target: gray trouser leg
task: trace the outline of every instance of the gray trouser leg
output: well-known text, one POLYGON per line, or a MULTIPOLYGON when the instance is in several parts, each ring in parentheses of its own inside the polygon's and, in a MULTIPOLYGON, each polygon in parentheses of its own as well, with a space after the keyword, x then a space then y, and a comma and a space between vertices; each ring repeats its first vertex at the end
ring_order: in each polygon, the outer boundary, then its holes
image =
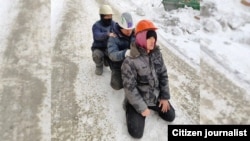
POLYGON ((97 67, 99 67, 103 65, 104 56, 104 52, 98 49, 94 49, 96 50, 93 50, 92 55, 93 60, 95 63, 97 67))
POLYGON ((95 62, 96 66, 95 74, 100 75, 103 73, 103 68, 104 56, 104 52, 98 49, 95 49, 92 53, 93 61, 95 62))

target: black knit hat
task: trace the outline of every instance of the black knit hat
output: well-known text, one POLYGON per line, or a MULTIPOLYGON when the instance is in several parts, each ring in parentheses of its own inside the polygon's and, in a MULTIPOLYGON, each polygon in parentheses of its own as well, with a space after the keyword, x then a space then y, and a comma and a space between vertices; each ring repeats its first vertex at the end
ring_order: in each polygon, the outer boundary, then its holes
POLYGON ((153 30, 148 30, 146 35, 146 39, 151 38, 149 37, 154 37, 156 41, 157 39, 157 35, 155 31, 153 30))

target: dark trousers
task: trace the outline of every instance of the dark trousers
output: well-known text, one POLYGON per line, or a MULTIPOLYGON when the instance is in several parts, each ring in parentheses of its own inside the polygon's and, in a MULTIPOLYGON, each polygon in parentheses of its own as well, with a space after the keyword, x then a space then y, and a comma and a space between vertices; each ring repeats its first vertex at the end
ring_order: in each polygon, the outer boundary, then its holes
MULTIPOLYGON (((139 113, 135 110, 133 106, 127 102, 126 105, 126 119, 128 131, 131 136, 135 138, 141 138, 143 135, 145 123, 145 117, 144 117, 139 113)), ((170 110, 169 111, 165 113, 161 112, 161 107, 156 106, 150 107, 152 106, 148 107, 148 108, 153 110, 157 112, 162 119, 166 121, 171 122, 175 119, 175 111, 171 104, 169 102, 170 106, 170 110)))
POLYGON ((118 90, 122 89, 123 87, 122 77, 121 74, 121 70, 117 69, 113 69, 110 71, 112 71, 111 75, 111 79, 110 84, 113 89, 118 90))

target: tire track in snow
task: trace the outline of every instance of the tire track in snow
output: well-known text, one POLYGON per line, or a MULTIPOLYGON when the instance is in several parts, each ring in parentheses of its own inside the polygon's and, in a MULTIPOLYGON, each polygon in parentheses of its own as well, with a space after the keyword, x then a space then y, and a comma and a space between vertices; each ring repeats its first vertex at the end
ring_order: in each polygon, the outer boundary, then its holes
POLYGON ((106 99, 105 95, 110 92, 103 93, 100 87, 99 89, 97 83, 104 81, 103 84, 106 84, 106 80, 101 77, 95 76, 94 71, 94 64, 92 60, 90 48, 92 41, 90 20, 94 22, 91 16, 93 10, 87 8, 89 2, 78 0, 71 1, 67 0, 65 8, 61 27, 56 39, 55 46, 53 47, 54 53, 53 60, 52 83, 52 124, 52 140, 80 140, 78 141, 87 140, 112 140, 112 135, 110 129, 112 124, 108 123, 106 115, 107 107, 106 99))
POLYGON ((50 136, 49 130, 46 131, 39 125, 43 122, 50 122, 42 116, 48 116, 44 113, 42 113, 45 106, 50 106, 43 102, 47 97, 49 84, 48 80, 49 68, 47 63, 49 63, 49 47, 47 43, 49 42, 49 30, 48 23, 44 22, 49 20, 49 2, 45 0, 45 1, 19 0, 21 1, 16 1, 18 6, 19 12, 15 20, 12 21, 13 25, 9 34, 6 49, 4 50, 3 61, 1 68, 0 94, 1 98, 0 107, 0 126, 1 124, 0 133, 0 140, 11 141, 24 141, 45 140, 49 140, 50 136))
POLYGON ((55 44, 53 47, 52 65, 51 84, 52 88, 51 91, 51 111, 52 109, 51 118, 52 118, 51 122, 51 132, 52 136, 51 139, 56 141, 67 140, 76 140, 77 130, 77 126, 78 120, 77 113, 79 109, 78 105, 76 103, 74 87, 74 83, 78 72, 78 66, 71 60, 74 49, 74 45, 71 40, 71 32, 73 23, 77 20, 76 18, 77 12, 74 7, 76 1, 67 1, 66 4, 62 21, 63 22, 60 28, 55 40, 55 44))

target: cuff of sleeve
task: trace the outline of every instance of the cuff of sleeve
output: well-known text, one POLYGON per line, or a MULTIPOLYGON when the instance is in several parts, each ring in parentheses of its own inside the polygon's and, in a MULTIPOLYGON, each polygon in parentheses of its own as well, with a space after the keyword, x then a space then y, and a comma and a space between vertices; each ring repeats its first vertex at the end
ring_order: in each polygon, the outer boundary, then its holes
POLYGON ((168 99, 166 100, 170 99, 170 95, 168 94, 160 94, 160 99, 168 99))
POLYGON ((148 107, 146 104, 146 103, 143 104, 138 107, 138 109, 136 109, 137 112, 141 114, 141 113, 145 111, 148 107))

